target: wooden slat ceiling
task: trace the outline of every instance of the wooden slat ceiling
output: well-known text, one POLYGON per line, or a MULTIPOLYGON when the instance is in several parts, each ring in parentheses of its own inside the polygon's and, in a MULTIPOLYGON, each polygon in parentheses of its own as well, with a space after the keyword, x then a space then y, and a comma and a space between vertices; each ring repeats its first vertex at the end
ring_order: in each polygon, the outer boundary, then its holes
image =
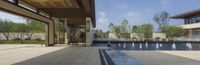
POLYGON ((78 8, 79 7, 77 2, 75 1, 77 0, 22 0, 25 2, 34 6, 38 8, 78 8))
POLYGON ((81 18, 91 17, 93 21, 92 21, 95 27, 95 14, 94 16, 95 12, 94 7, 95 7, 94 2, 93 0, 20 0, 22 1, 34 7, 35 7, 40 10, 47 13, 48 14, 54 17, 59 18, 70 18, 71 21, 70 24, 81 24, 79 25, 85 24, 85 19, 83 19, 81 18))
POLYGON ((68 18, 67 21, 68 24, 71 25, 85 25, 86 23, 86 19, 84 18, 68 18))

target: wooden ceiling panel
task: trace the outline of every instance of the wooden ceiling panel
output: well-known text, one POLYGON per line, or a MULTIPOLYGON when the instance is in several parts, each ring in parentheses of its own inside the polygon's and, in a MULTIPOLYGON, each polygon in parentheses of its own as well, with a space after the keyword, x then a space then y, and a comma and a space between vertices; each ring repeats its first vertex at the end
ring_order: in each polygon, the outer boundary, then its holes
POLYGON ((81 19, 77 19, 77 17, 79 18, 83 18, 85 19, 87 17, 91 17, 94 27, 95 27, 95 7, 94 3, 95 4, 94 0, 21 0, 24 2, 36 8, 40 11, 44 12, 53 17, 60 18, 74 18, 69 20, 70 21, 69 24, 78 25, 85 25, 85 20, 81 19))
POLYGON ((86 17, 92 15, 90 13, 86 13, 84 9, 78 8, 66 8, 68 9, 64 8, 50 8, 52 9, 46 8, 42 8, 39 10, 41 10, 45 12, 47 12, 54 17, 62 18, 75 17, 86 17))
POLYGON ((76 0, 21 0, 23 1, 38 8, 79 8, 78 3, 77 4, 76 0))
POLYGON ((71 25, 85 25, 86 23, 86 19, 84 18, 68 18, 67 23, 71 25))

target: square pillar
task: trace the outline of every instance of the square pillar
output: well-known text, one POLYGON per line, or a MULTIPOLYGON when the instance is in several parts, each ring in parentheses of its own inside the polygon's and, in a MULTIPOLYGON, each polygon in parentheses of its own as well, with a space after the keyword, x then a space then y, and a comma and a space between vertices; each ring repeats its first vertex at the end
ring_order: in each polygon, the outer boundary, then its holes
POLYGON ((192 38, 193 34, 193 33, 192 29, 188 29, 188 37, 191 38, 192 38))
POLYGON ((64 26, 66 30, 64 34, 65 34, 64 37, 64 43, 68 45, 69 42, 68 41, 69 36, 68 38, 69 28, 67 23, 67 19, 65 19, 64 22, 64 26))
POLYGON ((46 23, 45 28, 46 40, 45 39, 46 43, 45 46, 54 46, 54 24, 55 23, 51 22, 47 24, 46 23))
POLYGON ((90 17, 86 17, 86 46, 91 46, 91 45, 93 42, 93 33, 92 26, 93 28, 92 23, 92 22, 90 17))

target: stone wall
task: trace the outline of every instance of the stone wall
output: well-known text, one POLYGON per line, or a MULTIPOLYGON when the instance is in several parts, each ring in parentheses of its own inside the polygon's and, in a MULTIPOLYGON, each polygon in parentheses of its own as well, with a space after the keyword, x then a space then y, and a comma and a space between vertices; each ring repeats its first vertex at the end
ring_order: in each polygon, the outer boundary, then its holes
POLYGON ((117 39, 116 33, 109 33, 108 35, 109 39, 117 39))
MULTIPOLYGON (((21 35, 21 33, 14 33, 10 33, 9 38, 9 40, 12 40, 17 38, 21 38, 21 36, 22 36, 22 39, 25 39, 29 37, 25 34, 32 34, 30 33, 22 33, 23 34, 21 35)), ((33 33, 32 37, 30 38, 33 39, 38 39, 45 40, 45 33, 33 33)), ((4 33, 0 33, 0 40, 6 40, 6 37, 2 34, 4 33)))
MULTIPOLYGON (((165 39, 166 37, 166 33, 153 33, 152 36, 152 38, 154 38, 158 37, 162 39, 165 39)), ((117 37, 115 33, 109 33, 109 39, 117 39, 117 37)), ((130 39, 135 38, 139 38, 139 36, 135 33, 130 33, 130 39)))
POLYGON ((166 33, 153 33, 153 38, 157 38, 158 37, 162 39, 165 39, 166 37, 166 33))

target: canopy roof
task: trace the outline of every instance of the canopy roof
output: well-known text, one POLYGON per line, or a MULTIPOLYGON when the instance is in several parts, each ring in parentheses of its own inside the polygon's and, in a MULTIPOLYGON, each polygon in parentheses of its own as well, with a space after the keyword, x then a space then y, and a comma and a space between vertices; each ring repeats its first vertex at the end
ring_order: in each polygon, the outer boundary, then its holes
POLYGON ((196 10, 191 11, 180 14, 170 17, 176 19, 185 18, 196 15, 200 15, 200 9, 196 9, 196 10))
POLYGON ((34 7, 43 12, 44 12, 53 17, 64 19, 67 18, 68 21, 69 19, 70 24, 77 25, 85 25, 85 18, 87 17, 91 17, 92 23, 94 27, 96 26, 95 17, 95 4, 94 0, 21 0, 21 1, 30 5, 34 7))

